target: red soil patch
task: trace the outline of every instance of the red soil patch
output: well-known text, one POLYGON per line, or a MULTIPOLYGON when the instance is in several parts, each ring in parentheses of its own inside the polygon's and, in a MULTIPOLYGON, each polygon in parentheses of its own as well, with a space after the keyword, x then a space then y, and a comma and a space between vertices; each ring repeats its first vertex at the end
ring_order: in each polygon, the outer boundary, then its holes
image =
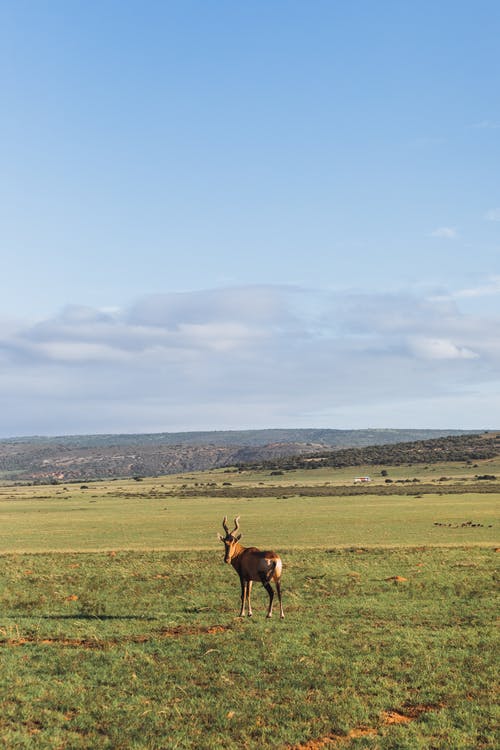
POLYGON ((401 710, 387 711, 382 712, 381 717, 383 724, 401 724, 411 722, 419 718, 422 714, 438 710, 444 706, 441 704, 436 705, 418 704, 416 705, 412 705, 404 706, 401 710))
MULTIPOLYGON (((350 731, 345 735, 334 733, 325 736, 321 738, 313 739, 300 744, 288 747, 288 750, 326 750, 330 748, 340 747, 348 743, 352 739, 359 738, 365 736, 375 736, 379 734, 379 730, 375 728, 363 727, 359 727, 350 731)), ((399 710, 393 710, 383 711, 380 716, 381 725, 384 726, 407 724, 419 718, 423 714, 432 711, 438 710, 444 706, 440 705, 415 705, 413 706, 406 706, 399 710)))
POLYGON ((49 638, 39 639, 35 637, 19 638, 0 641, 0 646, 17 647, 36 644, 37 645, 61 645, 67 647, 75 647, 98 649, 102 649, 111 644, 111 641, 103 641, 86 639, 68 638, 49 638))
POLYGON ((381 718, 384 725, 398 724, 402 724, 409 723, 414 720, 411 717, 404 715, 396 711, 382 711, 381 718))
POLYGON ((290 750, 321 750, 334 747, 339 746, 348 742, 352 739, 359 738, 365 736, 373 736, 378 734, 377 730, 372 728, 358 728, 350 731, 345 735, 341 735, 333 733, 322 738, 316 739, 291 747, 290 750))
POLYGON ((159 632, 148 634, 142 634, 105 639, 69 638, 65 637, 39 638, 32 636, 4 639, 0 641, 0 646, 19 647, 34 644, 48 646, 54 645, 72 648, 95 649, 104 649, 118 646, 128 643, 144 643, 159 638, 171 638, 206 634, 213 635, 222 633, 230 629, 231 625, 195 626, 180 625, 159 632))
POLYGON ((347 739, 363 737, 364 736, 372 736, 378 733, 376 729, 370 728, 360 728, 358 729, 354 729, 349 732, 347 736, 347 739))
POLYGON ((232 628, 230 625, 197 626, 184 625, 180 625, 166 629, 161 632, 161 637, 179 637, 187 635, 216 634, 224 632, 232 628))

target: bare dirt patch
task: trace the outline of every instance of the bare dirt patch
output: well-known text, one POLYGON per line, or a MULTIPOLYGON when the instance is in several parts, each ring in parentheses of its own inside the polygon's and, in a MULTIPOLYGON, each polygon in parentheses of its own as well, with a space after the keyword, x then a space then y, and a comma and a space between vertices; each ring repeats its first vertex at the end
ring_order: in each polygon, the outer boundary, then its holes
POLYGON ((384 725, 400 724, 404 724, 409 723, 414 720, 409 716, 402 714, 397 711, 382 711, 381 718, 384 725))
POLYGON ((34 636, 0 639, 0 647, 20 647, 32 645, 51 646, 57 646, 71 648, 96 649, 106 649, 122 645, 126 643, 145 643, 160 638, 176 638, 186 636, 207 635, 216 635, 231 629, 230 625, 195 626, 180 625, 148 634, 141 634, 105 639, 72 638, 60 637, 41 638, 34 636))
POLYGON ((292 747, 288 750, 320 750, 342 746, 344 744, 348 743, 351 739, 360 738, 366 736, 373 736, 378 734, 377 730, 373 728, 361 728, 363 727, 351 730, 345 735, 333 733, 322 738, 314 739, 304 743, 292 747))
POLYGON ((417 704, 415 705, 407 705, 397 710, 390 710, 382 712, 381 717, 382 723, 386 725, 395 724, 402 724, 411 722, 416 720, 423 714, 434 711, 437 711, 445 707, 441 704, 417 704))
MULTIPOLYGON (((347 745, 351 740, 367 736, 375 736, 380 734, 380 730, 372 727, 359 727, 351 730, 345 735, 334 733, 325 736, 321 738, 312 739, 294 746, 289 746, 287 750, 326 750, 347 745)), ((438 710, 444 706, 440 705, 422 705, 409 705, 397 710, 391 710, 383 711, 380 716, 380 722, 382 727, 387 727, 393 725, 399 725, 411 723, 425 713, 438 710)))
POLYGON ((231 629, 230 625, 195 626, 188 625, 180 625, 166 629, 161 632, 161 637, 179 637, 191 635, 216 634, 224 632, 231 629))

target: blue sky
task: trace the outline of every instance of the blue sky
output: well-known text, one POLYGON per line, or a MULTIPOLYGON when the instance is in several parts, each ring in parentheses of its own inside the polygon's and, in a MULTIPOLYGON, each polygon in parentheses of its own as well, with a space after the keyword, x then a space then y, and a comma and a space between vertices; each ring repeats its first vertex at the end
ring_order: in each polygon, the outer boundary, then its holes
POLYGON ((0 394, 2 435, 128 432, 291 426, 485 428, 500 428, 500 55, 500 7, 497 2, 259 2, 16 2, 0 3, 0 241, 4 271, 0 309, 0 394))

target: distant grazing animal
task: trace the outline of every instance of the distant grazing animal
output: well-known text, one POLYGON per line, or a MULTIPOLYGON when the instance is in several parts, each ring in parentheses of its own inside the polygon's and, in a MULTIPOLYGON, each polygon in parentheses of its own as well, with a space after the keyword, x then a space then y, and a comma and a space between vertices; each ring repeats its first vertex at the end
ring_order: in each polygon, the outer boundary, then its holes
POLYGON ((260 581, 268 592, 269 596, 268 619, 272 616, 274 592, 270 582, 275 583, 280 605, 280 618, 284 618, 281 593, 281 584, 282 562, 280 557, 274 551, 262 551, 254 547, 245 548, 239 542, 242 534, 235 535, 239 529, 239 516, 234 519, 235 527, 230 533, 227 524, 227 517, 224 517, 222 524, 225 532, 225 536, 218 534, 219 539, 225 544, 224 562, 233 566, 240 577, 241 589, 241 606, 240 617, 245 616, 245 605, 248 601, 248 617, 252 616, 251 602, 250 598, 253 581, 260 581))

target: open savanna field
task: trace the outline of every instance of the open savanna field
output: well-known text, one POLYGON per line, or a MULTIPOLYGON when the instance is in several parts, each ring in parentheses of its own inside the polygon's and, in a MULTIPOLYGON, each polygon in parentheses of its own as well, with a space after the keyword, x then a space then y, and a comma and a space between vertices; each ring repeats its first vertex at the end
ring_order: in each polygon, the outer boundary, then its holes
POLYGON ((499 495, 492 480, 477 481, 476 474, 500 474, 498 460, 472 467, 464 465, 386 468, 393 484, 386 483, 380 467, 271 473, 219 471, 157 478, 40 486, 0 486, 0 746, 7 748, 65 749, 276 748, 339 748, 467 750, 498 747, 496 591, 499 495), (233 569, 223 564, 223 546, 216 540, 223 516, 241 516, 242 543, 282 553, 285 620, 265 618, 267 595, 260 585, 253 588, 253 619, 238 619, 239 581, 233 569), (353 487, 354 476, 372 475, 371 485, 353 487))

